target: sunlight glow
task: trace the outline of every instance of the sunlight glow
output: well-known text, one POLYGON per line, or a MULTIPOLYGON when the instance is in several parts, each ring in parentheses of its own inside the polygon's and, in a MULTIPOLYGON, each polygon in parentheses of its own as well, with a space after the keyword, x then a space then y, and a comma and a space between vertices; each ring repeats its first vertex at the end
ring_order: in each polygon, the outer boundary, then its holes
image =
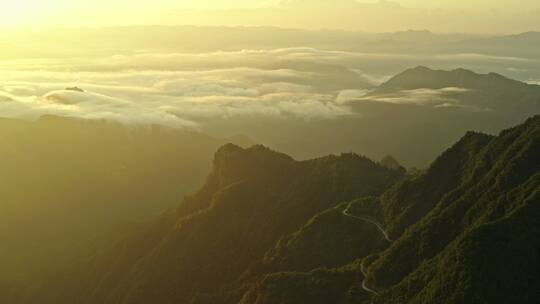
POLYGON ((40 29, 48 27, 88 27, 147 25, 253 26, 270 26, 318 29, 325 28, 379 32, 412 29, 425 29, 441 32, 511 33, 540 28, 540 24, 537 17, 540 10, 540 2, 533 0, 510 1, 506 0, 474 0, 463 2, 444 0, 378 0, 250 0, 201 0, 197 1, 181 0, 15 0, 0 0, 0 27, 28 27, 40 29), (458 25, 453 21, 457 18, 461 20, 458 25), (381 20, 392 20, 389 22, 381 22, 381 20))

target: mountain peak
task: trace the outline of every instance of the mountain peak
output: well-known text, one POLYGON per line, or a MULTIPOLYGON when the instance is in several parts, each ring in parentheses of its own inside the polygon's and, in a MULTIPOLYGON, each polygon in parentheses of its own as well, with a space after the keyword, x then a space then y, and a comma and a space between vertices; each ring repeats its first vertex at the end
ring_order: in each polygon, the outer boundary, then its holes
POLYGON ((420 65, 418 66, 417 66, 406 71, 417 72, 433 72, 434 70, 426 66, 420 65))
POLYGON ((294 162, 292 158, 284 154, 272 150, 262 145, 255 145, 249 148, 242 148, 234 144, 229 143, 223 146, 215 153, 213 169, 214 176, 218 178, 219 185, 226 185, 230 184, 254 177, 261 176, 272 176, 274 173, 279 174, 280 170, 285 170, 291 166, 294 162))
POLYGON ((479 90, 504 90, 510 87, 514 88, 519 87, 531 87, 528 84, 518 81, 510 79, 502 75, 496 73, 480 74, 464 68, 460 68, 449 71, 445 70, 436 70, 423 66, 419 66, 414 68, 408 69, 392 78, 378 87, 374 92, 377 93, 392 93, 404 90, 427 89, 440 89, 452 87, 479 90))
POLYGON ((238 146, 244 148, 252 146, 256 144, 256 143, 253 139, 248 136, 244 134, 239 134, 225 138, 226 142, 231 143, 233 143, 238 146))
POLYGON ((476 73, 470 70, 463 68, 457 68, 449 72, 452 73, 458 74, 475 75, 481 75, 476 73))
POLYGON ((223 156, 228 155, 232 153, 237 153, 244 150, 244 149, 239 146, 232 143, 227 143, 221 147, 216 151, 215 156, 216 159, 223 156))
POLYGON ((69 87, 65 88, 66 91, 70 91, 81 92, 81 93, 86 91, 76 86, 72 86, 74 87, 69 87))

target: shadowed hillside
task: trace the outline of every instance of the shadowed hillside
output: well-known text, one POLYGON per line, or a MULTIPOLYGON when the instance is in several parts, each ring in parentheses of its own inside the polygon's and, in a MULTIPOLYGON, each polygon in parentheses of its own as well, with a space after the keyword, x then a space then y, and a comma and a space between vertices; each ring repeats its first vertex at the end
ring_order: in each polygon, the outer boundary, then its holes
POLYGON ((53 117, 46 117, 34 122, 4 119, 0 120, 0 237, 4 246, 0 253, 0 283, 3 279, 15 286, 21 281, 37 279, 66 267, 77 260, 121 235, 138 221, 150 219, 164 210, 176 206, 186 193, 191 192, 202 184, 209 168, 213 152, 227 140, 213 138, 199 133, 154 126, 142 127, 130 127, 106 121, 91 121, 53 117))
POLYGON ((96 303, 173 303, 182 302, 202 304, 369 303, 507 303, 515 300, 520 303, 537 303, 540 284, 538 277, 540 166, 540 117, 536 116, 519 126, 493 136, 470 132, 433 162, 426 172, 404 177, 402 169, 392 170, 352 153, 300 162, 261 146, 245 149, 232 145, 223 146, 215 155, 213 169, 202 189, 185 200, 176 211, 164 214, 115 246, 46 285, 25 303, 96 303))
POLYGON ((471 132, 437 159, 425 174, 408 178, 394 186, 379 198, 369 198, 353 201, 348 214, 357 214, 358 225, 379 220, 391 233, 391 241, 378 248, 383 235, 372 226, 367 232, 362 226, 350 230, 349 219, 339 218, 337 209, 326 211, 315 217, 303 228, 280 243, 265 258, 272 265, 262 269, 258 276, 250 276, 244 281, 247 291, 242 295, 240 303, 272 304, 283 303, 504 303, 512 302, 533 303, 538 302, 539 236, 538 208, 540 201, 539 156, 540 150, 540 117, 534 117, 521 126, 502 132, 497 138, 471 132), (319 239, 301 251, 310 254, 291 263, 286 263, 298 255, 299 241, 313 239, 314 235, 319 239), (347 258, 342 258, 356 246, 362 250, 347 258), (336 264, 328 263, 326 256, 332 256, 336 264), (333 244, 325 249, 321 251, 321 244, 333 244), (350 264, 343 266, 348 258, 350 264), (379 241, 372 237, 379 235, 379 241))
POLYGON ((65 281, 59 280, 59 291, 47 286, 38 298, 40 303, 71 303, 75 297, 82 303, 146 303, 150 301, 157 303, 188 302, 202 294, 216 293, 236 280, 282 237, 295 231, 316 214, 355 197, 380 194, 402 176, 402 171, 387 169, 368 159, 352 154, 346 154, 298 162, 287 156, 260 146, 245 149, 232 145, 226 145, 216 152, 213 169, 204 187, 194 195, 187 198, 175 212, 164 215, 138 233, 101 255, 93 262, 68 275, 65 281), (71 281, 74 276, 82 280, 71 281))

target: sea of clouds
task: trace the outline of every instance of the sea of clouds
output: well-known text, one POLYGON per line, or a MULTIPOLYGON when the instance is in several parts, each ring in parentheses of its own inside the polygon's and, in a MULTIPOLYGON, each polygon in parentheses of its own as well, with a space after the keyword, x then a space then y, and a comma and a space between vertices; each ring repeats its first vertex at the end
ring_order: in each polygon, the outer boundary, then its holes
MULTIPOLYGON (((56 115, 89 119, 108 119, 130 124, 157 124, 174 127, 198 128, 209 119, 218 118, 259 117, 311 119, 331 119, 354 114, 349 103, 364 99, 370 90, 390 77, 393 73, 422 62, 434 62, 438 64, 475 63, 495 64, 513 66, 526 63, 522 59, 460 54, 456 55, 433 55, 429 57, 417 55, 373 54, 323 50, 311 48, 289 48, 279 49, 200 53, 155 53, 149 52, 124 55, 95 56, 87 58, 58 58, 14 60, 4 61, 0 70, 0 117, 36 119, 44 115, 56 115), (85 92, 65 89, 76 86, 85 92)), ((369 96, 370 100, 391 103, 407 103, 430 106, 452 106, 457 104, 446 95, 460 93, 460 87, 436 91, 407 91, 389 96, 369 96)))
POLYGON ((375 81, 367 79, 361 72, 326 63, 336 60, 335 54, 326 54, 307 49, 291 49, 287 50, 222 52, 200 54, 147 54, 101 58, 61 60, 18 60, 0 72, 0 116, 33 119, 46 115, 55 115, 93 119, 110 119, 126 123, 145 124, 160 124, 175 127, 195 127, 205 119, 244 116, 296 117, 305 119, 332 118, 350 114, 350 110, 343 101, 344 96, 353 97, 357 94, 363 94, 364 90, 350 90, 355 87, 362 89, 376 85, 375 81), (85 92, 65 89, 72 87, 80 88, 85 92))

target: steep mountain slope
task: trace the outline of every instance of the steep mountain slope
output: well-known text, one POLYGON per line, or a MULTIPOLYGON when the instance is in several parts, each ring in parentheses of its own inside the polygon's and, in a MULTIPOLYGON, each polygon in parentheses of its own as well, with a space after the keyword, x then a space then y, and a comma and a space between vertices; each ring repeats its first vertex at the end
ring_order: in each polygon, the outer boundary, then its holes
POLYGON ((429 212, 449 191, 453 190, 467 178, 463 173, 481 150, 494 138, 488 135, 473 132, 469 132, 459 141, 446 151, 442 153, 424 173, 404 180, 397 184, 382 195, 379 201, 381 212, 389 230, 392 235, 397 236, 401 235, 407 227, 415 223, 429 212))
POLYGON ((245 149, 232 145, 223 146, 215 155, 214 167, 204 187, 194 195, 187 198, 177 210, 164 214, 115 246, 46 285, 24 303, 83 303, 189 303, 196 304, 395 303, 537 303, 540 282, 540 116, 535 116, 521 125, 492 136, 470 132, 438 158, 426 172, 404 178, 401 170, 392 170, 356 155, 347 154, 300 162, 261 146, 245 149))
MULTIPOLYGON (((274 249, 268 252, 263 261, 264 270, 273 272, 286 271, 308 271, 320 267, 332 268, 345 265, 357 258, 366 256, 371 253, 379 251, 387 247, 388 243, 373 224, 346 216, 343 213, 350 204, 346 203, 332 209, 327 210, 315 216, 296 232, 281 239, 274 249)), ((354 205, 360 205, 370 199, 356 201, 354 205)), ((356 211, 361 210, 357 206, 356 211)))
POLYGON ((484 303, 536 303, 538 299, 540 260, 539 248, 540 214, 540 117, 535 117, 519 127, 502 132, 497 138, 470 132, 436 160, 427 172, 398 183, 379 198, 367 198, 354 201, 349 213, 356 215, 359 222, 357 227, 346 218, 340 220, 338 210, 349 204, 344 204, 316 216, 295 233, 279 242, 274 249, 270 250, 255 271, 245 278, 245 291, 241 299, 242 304, 311 303, 484 303), (379 221, 390 230, 392 241, 383 244, 383 234, 374 227, 365 225, 379 221))
POLYGON ((373 222, 378 221, 376 212, 378 200, 374 196, 341 204, 334 208, 325 211, 315 216, 296 232, 281 239, 276 246, 267 252, 264 258, 246 273, 238 283, 237 294, 233 301, 216 301, 220 296, 214 297, 214 303, 270 304, 283 303, 358 303, 369 297, 369 293, 362 287, 363 272, 361 259, 387 248, 390 243, 373 222))
POLYGON ((173 214, 167 214, 88 264, 57 280, 57 287, 45 286, 30 303, 73 303, 74 299, 81 303, 188 303, 201 297, 217 293, 236 280, 283 237, 294 232, 315 215, 344 201, 363 196, 378 195, 403 176, 403 171, 387 169, 368 159, 352 154, 346 154, 299 162, 261 146, 243 149, 233 145, 226 145, 216 153, 212 172, 203 188, 184 202, 173 214), (81 278, 74 281, 73 277, 81 278))
POLYGON ((340 304, 353 303, 360 303, 363 299, 367 299, 360 289, 360 277, 357 270, 347 267, 336 269, 326 269, 322 268, 313 270, 308 272, 286 272, 272 273, 266 276, 244 295, 238 304, 286 304, 309 303, 317 304, 332 303, 340 304))
POLYGON ((155 126, 131 127, 105 121, 87 121, 55 117, 45 117, 35 122, 5 119, 0 120, 0 235, 3 245, 0 251, 0 282, 4 280, 13 284, 35 279, 58 269, 101 246, 105 242, 124 232, 132 222, 152 218, 167 208, 174 207, 187 191, 192 191, 204 182, 204 176, 210 167, 213 152, 226 141, 198 133, 155 126))
POLYGON ((538 301, 539 276, 538 245, 540 177, 540 117, 535 117, 518 127, 505 131, 498 137, 493 139, 470 160, 461 172, 463 178, 459 185, 447 193, 422 220, 412 227, 397 241, 369 266, 369 278, 376 286, 389 289, 377 299, 378 304, 405 298, 411 303, 423 303, 433 301, 444 303, 452 303, 456 301, 503 303, 512 300, 522 303, 532 303, 538 301), (501 268, 498 263, 504 261, 506 265, 501 268))

